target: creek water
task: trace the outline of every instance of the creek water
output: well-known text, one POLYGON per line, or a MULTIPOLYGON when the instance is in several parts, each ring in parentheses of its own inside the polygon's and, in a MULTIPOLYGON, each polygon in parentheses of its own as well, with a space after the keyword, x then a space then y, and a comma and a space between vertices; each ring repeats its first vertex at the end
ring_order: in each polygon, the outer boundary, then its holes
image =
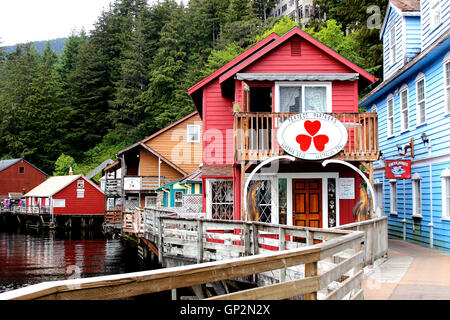
POLYGON ((141 262, 138 258, 136 249, 126 245, 122 240, 104 236, 101 232, 76 231, 39 231, 28 229, 17 229, 12 230, 5 227, 0 227, 0 292, 3 292, 46 281, 62 280, 124 273, 147 270, 154 268, 141 262))

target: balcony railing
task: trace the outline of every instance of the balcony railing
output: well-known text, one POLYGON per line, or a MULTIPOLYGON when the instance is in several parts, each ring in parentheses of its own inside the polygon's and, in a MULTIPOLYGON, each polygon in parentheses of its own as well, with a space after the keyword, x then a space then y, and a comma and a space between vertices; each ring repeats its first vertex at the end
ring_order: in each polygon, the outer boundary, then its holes
POLYGON ((124 181, 123 187, 125 191, 145 191, 154 190, 161 186, 167 185, 170 181, 164 176, 125 176, 124 181))
MULTIPOLYGON (((236 113, 234 117, 234 133, 235 159, 238 161, 259 161, 267 159, 271 157, 285 154, 284 150, 279 147, 276 137, 278 128, 284 120, 296 114, 294 113, 236 113)), ((332 158, 352 161, 373 161, 378 160, 380 152, 378 148, 377 129, 377 113, 328 113, 342 122, 347 129, 348 135, 348 140, 343 150, 332 158)))
POLYGON ((121 179, 106 179, 105 190, 105 194, 108 196, 117 196, 121 194, 121 179))

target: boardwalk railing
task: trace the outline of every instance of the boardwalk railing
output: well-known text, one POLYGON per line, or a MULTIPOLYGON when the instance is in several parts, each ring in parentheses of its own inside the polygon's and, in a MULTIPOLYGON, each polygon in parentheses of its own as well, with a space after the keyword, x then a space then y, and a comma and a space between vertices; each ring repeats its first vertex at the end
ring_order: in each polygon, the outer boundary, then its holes
MULTIPOLYGON (((274 156, 283 155, 284 152, 277 143, 277 130, 285 119, 295 115, 295 113, 263 113, 241 112, 234 115, 234 135, 235 157, 236 161, 262 161, 274 156)), ((348 135, 348 142, 342 151, 333 158, 340 159, 366 161, 374 161, 379 159, 379 153, 377 135, 377 113, 330 113, 330 115, 341 121, 347 129, 348 135)))
POLYGON ((4 212, 8 212, 18 214, 38 215, 43 214, 50 214, 50 207, 46 206, 12 206, 8 208, 3 207, 1 211, 4 212))
POLYGON ((348 230, 363 231, 365 234, 365 238, 363 247, 364 255, 364 266, 373 264, 375 260, 384 256, 388 253, 388 216, 382 216, 382 217, 360 222, 353 223, 337 227, 334 229, 344 230, 348 230))
MULTIPOLYGON (((206 231, 212 228, 216 229, 225 225, 231 229, 248 230, 239 236, 224 240, 224 236, 214 238, 232 243, 219 243, 223 246, 242 246, 243 252, 252 250, 252 237, 255 242, 254 247, 259 254, 223 260, 163 269, 127 274, 41 283, 1 294, 0 299, 116 299, 221 281, 272 272, 282 274, 285 269, 301 266, 305 269, 304 275, 291 280, 282 277, 278 283, 246 290, 237 291, 214 297, 209 299, 285 299, 302 296, 306 299, 363 299, 361 284, 363 277, 362 267, 363 255, 361 249, 364 233, 355 231, 312 229, 266 225, 257 223, 218 222, 198 219, 194 225, 192 221, 170 217, 157 217, 159 228, 152 228, 158 230, 171 226, 174 235, 176 230, 173 225, 190 225, 194 230, 187 230, 192 238, 199 237, 204 240, 197 243, 197 259, 202 252, 204 260, 207 256, 203 250, 210 249, 208 231, 203 234, 198 230, 206 231), (298 237, 305 238, 309 242, 320 241, 320 243, 286 250, 260 252, 262 243, 256 240, 264 236, 275 233, 279 235, 280 249, 286 244, 284 239, 298 237), (326 270, 320 267, 321 263, 333 260, 334 256, 349 250, 354 254, 336 264, 328 262, 329 266, 326 270)), ((165 237, 161 244, 184 245, 165 237)), ((237 232, 229 233, 228 237, 237 232)))
POLYGON ((120 210, 106 210, 105 213, 105 217, 104 222, 107 224, 121 224, 122 222, 122 211, 120 210))

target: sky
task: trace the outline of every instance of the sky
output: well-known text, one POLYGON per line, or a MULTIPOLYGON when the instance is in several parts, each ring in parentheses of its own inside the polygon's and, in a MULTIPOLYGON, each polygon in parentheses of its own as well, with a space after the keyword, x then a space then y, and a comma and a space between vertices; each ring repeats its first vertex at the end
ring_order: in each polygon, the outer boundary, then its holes
MULTIPOLYGON (((88 32, 93 29, 93 25, 97 20, 101 13, 103 8, 107 9, 110 3, 114 3, 114 0, 0 0, 0 46, 7 46, 19 43, 47 40, 69 36, 73 30, 79 31, 83 28, 88 32)), ((149 3, 156 2, 156 0, 150 0, 149 3)))

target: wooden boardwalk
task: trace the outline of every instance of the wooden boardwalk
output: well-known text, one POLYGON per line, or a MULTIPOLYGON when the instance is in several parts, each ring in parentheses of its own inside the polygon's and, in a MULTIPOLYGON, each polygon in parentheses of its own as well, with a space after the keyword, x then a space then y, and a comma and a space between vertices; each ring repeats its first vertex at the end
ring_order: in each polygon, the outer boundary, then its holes
POLYGON ((196 287, 221 281, 249 278, 257 280, 258 287, 245 290, 226 288, 225 294, 209 297, 207 299, 282 299, 297 298, 309 300, 322 299, 363 299, 364 295, 362 290, 363 268, 366 259, 364 247, 366 232, 362 231, 307 228, 251 222, 214 220, 210 220, 193 217, 179 217, 170 212, 154 209, 133 212, 125 221, 125 230, 151 242, 158 251, 158 257, 163 266, 175 266, 162 269, 126 274, 43 283, 0 294, 0 299, 116 299, 187 287, 196 287))

